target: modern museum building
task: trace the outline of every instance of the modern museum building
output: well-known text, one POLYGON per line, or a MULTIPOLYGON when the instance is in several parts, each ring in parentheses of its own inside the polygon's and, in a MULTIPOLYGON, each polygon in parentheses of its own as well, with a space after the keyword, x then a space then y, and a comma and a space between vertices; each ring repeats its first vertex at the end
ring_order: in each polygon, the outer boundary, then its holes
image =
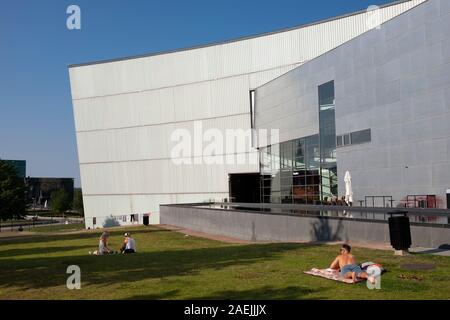
POLYGON ((69 66, 79 160, 87 228, 103 227, 111 219, 120 224, 159 223, 160 204, 195 203, 213 201, 316 204, 332 201, 346 194, 344 178, 348 171, 351 175, 354 206, 402 206, 447 208, 447 194, 450 190, 450 0, 411 0, 394 2, 384 6, 289 29, 220 43, 167 52, 69 66), (230 148, 229 137, 249 140, 243 146, 230 148), (265 139, 261 133, 269 133, 265 139))

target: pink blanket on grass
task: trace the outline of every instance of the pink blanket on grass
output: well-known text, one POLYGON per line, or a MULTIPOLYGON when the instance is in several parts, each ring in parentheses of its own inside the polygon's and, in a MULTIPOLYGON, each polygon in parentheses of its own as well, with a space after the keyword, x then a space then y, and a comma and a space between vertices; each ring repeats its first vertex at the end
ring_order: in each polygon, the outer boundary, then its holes
MULTIPOLYGON (((310 274, 308 275, 316 276, 332 280, 345 283, 353 283, 352 279, 346 279, 341 276, 339 271, 338 270, 324 269, 320 269, 314 268, 308 271, 304 271, 305 274, 310 274)), ((357 279, 356 282, 364 281, 363 280, 363 279, 357 279)))

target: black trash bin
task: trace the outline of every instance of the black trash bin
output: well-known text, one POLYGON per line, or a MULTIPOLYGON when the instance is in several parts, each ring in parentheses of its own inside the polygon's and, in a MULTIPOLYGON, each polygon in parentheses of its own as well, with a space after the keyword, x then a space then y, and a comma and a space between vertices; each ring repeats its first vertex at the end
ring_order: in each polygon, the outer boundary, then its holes
POLYGON ((389 212, 390 216, 388 219, 389 226, 390 240, 392 247, 396 250, 400 250, 407 251, 411 246, 412 242, 411 238, 410 223, 409 218, 406 214, 406 212, 389 212))
POLYGON ((149 224, 149 217, 150 216, 146 215, 144 216, 143 217, 143 225, 148 226, 149 224))

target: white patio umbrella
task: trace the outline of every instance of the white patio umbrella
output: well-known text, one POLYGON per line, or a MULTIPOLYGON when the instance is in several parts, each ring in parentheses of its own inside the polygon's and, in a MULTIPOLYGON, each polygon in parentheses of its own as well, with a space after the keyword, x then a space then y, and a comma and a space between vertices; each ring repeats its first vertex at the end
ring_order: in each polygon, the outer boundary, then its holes
POLYGON ((350 205, 353 201, 353 196, 351 180, 351 176, 349 172, 350 171, 346 171, 344 178, 346 192, 345 193, 345 199, 346 203, 350 205))

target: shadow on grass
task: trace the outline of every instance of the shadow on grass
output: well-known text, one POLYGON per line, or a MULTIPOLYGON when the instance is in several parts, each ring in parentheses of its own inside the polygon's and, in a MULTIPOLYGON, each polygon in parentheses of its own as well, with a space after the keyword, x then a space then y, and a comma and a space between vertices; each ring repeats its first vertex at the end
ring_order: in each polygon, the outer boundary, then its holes
POLYGON ((47 247, 42 247, 26 248, 14 249, 4 250, 0 251, 0 258, 10 258, 19 256, 34 255, 42 255, 54 253, 59 252, 64 252, 77 250, 82 249, 91 249, 94 247, 91 245, 81 245, 77 246, 47 247))
MULTIPOLYGON (((93 231, 86 231, 78 233, 71 233, 67 234, 59 233, 52 234, 52 233, 29 235, 21 237, 16 237, 8 239, 0 239, 3 245, 14 244, 40 243, 44 242, 55 241, 65 241, 76 240, 91 239, 95 239, 94 244, 94 248, 97 244, 98 240, 100 236, 104 230, 97 230, 93 231)), ((133 236, 137 234, 141 234, 161 232, 170 232, 170 230, 162 229, 154 227, 144 227, 136 230, 132 228, 129 228, 133 236)), ((129 229, 125 228, 109 230, 110 236, 122 236, 129 229)))
POLYGON ((291 286, 284 288, 275 288, 267 286, 261 288, 252 289, 246 290, 232 290, 220 291, 208 296, 198 297, 194 297, 193 300, 243 300, 249 299, 262 300, 270 299, 279 300, 288 300, 299 299, 310 294, 316 293, 323 290, 323 288, 319 289, 313 289, 305 287, 299 286, 291 286))
POLYGON ((44 288, 65 285, 67 278, 66 270, 69 265, 77 265, 81 268, 82 286, 95 285, 106 286, 152 279, 160 279, 173 276, 191 276, 207 270, 219 270, 233 266, 245 266, 264 261, 277 259, 285 252, 302 248, 307 251, 310 246, 302 246, 294 244, 257 244, 253 245, 231 246, 177 250, 150 252, 142 252, 130 255, 90 256, 73 256, 18 259, 1 259, 2 266, 10 272, 0 275, 0 283, 5 287, 19 287, 24 289, 33 288, 44 288))
MULTIPOLYGON (((219 291, 207 296, 198 296, 189 299, 196 300, 269 300, 295 300, 304 298, 308 295, 320 292, 325 290, 324 288, 314 289, 298 286, 291 286, 284 288, 275 288, 268 286, 246 290, 231 290, 219 291)), ((179 290, 172 290, 161 294, 139 295, 130 297, 129 300, 149 300, 172 299, 176 299, 179 292, 179 290)), ((319 299, 321 298, 314 297, 314 299, 319 299)))
POLYGON ((159 294, 152 294, 133 296, 126 299, 127 300, 153 300, 176 299, 176 297, 180 291, 181 290, 170 290, 172 291, 163 292, 159 294))

